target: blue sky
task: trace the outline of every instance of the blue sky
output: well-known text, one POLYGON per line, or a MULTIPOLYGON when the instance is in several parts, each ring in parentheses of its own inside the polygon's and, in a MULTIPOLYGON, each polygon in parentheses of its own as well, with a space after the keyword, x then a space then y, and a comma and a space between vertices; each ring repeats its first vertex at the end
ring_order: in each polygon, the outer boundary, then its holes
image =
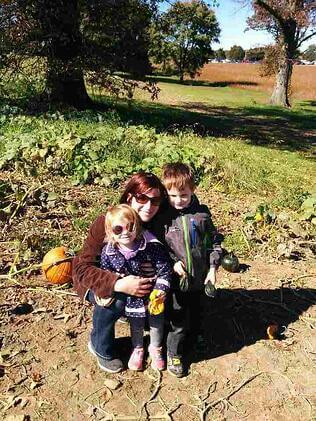
MULTIPOLYGON (((221 29, 220 42, 212 45, 213 49, 217 50, 218 48, 229 49, 234 45, 238 45, 246 49, 269 44, 273 42, 271 35, 265 31, 259 31, 249 30, 245 32, 247 25, 246 23, 247 17, 251 16, 252 12, 251 7, 243 7, 235 0, 219 0, 219 6, 214 8, 215 13, 221 29)), ((310 43, 316 43, 316 37, 315 37, 302 46, 303 51, 310 43)), ((166 10, 169 6, 167 2, 163 2, 162 10, 166 10)))
POLYGON ((243 7, 234 0, 221 0, 219 6, 214 9, 217 19, 219 22, 221 30, 220 43, 213 46, 214 49, 221 48, 228 49, 234 45, 239 45, 246 49, 247 49, 261 45, 265 45, 274 42, 272 38, 266 31, 256 31, 250 30, 245 32, 246 26, 247 28, 246 20, 252 13, 251 7, 243 7))

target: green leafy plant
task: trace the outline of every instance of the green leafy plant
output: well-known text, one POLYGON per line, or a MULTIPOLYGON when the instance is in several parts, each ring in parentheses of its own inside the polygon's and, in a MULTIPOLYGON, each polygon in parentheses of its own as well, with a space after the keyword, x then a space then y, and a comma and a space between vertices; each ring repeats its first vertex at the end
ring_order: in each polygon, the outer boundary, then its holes
POLYGON ((312 195, 305 200, 304 201, 301 206, 302 215, 301 216, 301 220, 309 221, 314 225, 316 225, 316 195, 312 195))
POLYGON ((275 212, 272 210, 268 204, 259 204, 253 212, 249 213, 245 216, 245 221, 256 225, 267 223, 268 224, 272 223, 276 218, 275 212))

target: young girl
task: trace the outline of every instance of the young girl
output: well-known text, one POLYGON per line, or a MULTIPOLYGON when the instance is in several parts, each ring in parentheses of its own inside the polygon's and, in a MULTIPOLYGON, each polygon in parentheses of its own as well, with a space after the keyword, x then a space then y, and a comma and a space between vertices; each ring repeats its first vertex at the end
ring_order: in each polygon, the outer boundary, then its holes
MULTIPOLYGON (((169 289, 172 275, 172 269, 169 256, 163 245, 149 232, 142 230, 140 218, 134 209, 124 203, 110 209, 106 214, 105 221, 106 243, 102 250, 101 257, 101 268, 118 273, 123 276, 130 275, 142 275, 141 268, 144 263, 150 261, 155 271, 155 276, 152 281, 154 291, 151 296, 155 296, 160 301, 164 299, 169 289)), ((150 337, 149 354, 152 360, 151 364, 153 368, 160 370, 165 369, 165 363, 162 354, 162 348, 164 317, 164 313, 156 314, 150 314, 147 309, 149 301, 149 296, 143 297, 127 296, 125 312, 130 322, 133 350, 127 366, 132 370, 141 370, 143 366, 144 351, 143 344, 143 336, 146 317, 148 318, 150 330, 150 337)))

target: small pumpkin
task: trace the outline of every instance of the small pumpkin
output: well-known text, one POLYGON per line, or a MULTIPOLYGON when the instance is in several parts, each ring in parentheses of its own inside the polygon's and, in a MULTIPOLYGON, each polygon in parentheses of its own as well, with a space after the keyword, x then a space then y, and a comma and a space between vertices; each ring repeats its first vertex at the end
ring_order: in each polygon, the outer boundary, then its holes
POLYGON ((239 262, 238 258, 233 252, 226 254, 222 259, 221 264, 224 269, 230 272, 238 272, 239 270, 239 262))
POLYGON ((216 287, 211 282, 207 282, 204 289, 206 295, 211 298, 215 298, 216 294, 216 287))
POLYGON ((279 327, 277 323, 271 323, 267 328, 267 335, 270 340, 277 339, 279 335, 279 327))
POLYGON ((44 256, 42 264, 42 268, 44 275, 48 282, 55 284, 63 284, 68 282, 71 280, 72 272, 72 264, 73 254, 69 252, 66 247, 60 246, 62 247, 57 247, 51 250, 44 256))

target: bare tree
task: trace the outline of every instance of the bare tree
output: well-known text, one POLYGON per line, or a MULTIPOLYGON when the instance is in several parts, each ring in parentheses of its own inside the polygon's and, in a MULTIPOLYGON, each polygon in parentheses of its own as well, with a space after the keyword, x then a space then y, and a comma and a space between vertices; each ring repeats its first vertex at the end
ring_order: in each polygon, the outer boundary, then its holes
POLYGON ((293 61, 296 57, 297 52, 302 43, 316 35, 316 0, 251 0, 254 11, 254 15, 248 19, 248 24, 251 29, 260 30, 265 30, 272 34, 276 42, 277 53, 276 80, 273 92, 270 101, 272 104, 290 107, 289 94, 289 90, 293 66, 293 61))

